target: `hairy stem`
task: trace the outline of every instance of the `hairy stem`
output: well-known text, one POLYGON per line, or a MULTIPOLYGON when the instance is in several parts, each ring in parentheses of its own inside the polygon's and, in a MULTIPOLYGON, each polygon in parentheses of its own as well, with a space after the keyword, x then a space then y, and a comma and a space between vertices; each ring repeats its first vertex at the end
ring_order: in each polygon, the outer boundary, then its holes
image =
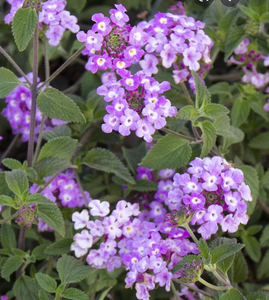
POLYGON ((71 57, 67 59, 65 63, 61 66, 47 79, 40 86, 40 88, 47 85, 48 84, 56 77, 72 62, 78 57, 85 48, 85 46, 83 46, 75 52, 71 57))
POLYGON ((8 217, 4 219, 0 220, 0 224, 2 224, 6 223, 11 220, 12 220, 18 216, 18 212, 14 213, 13 215, 11 215, 8 217))
POLYGON ((198 240, 191 229, 187 223, 186 223, 183 225, 188 232, 192 238, 193 240, 196 244, 198 247, 198 242, 199 244, 198 240))
POLYGON ((195 105, 193 101, 187 88, 185 84, 183 83, 185 82, 181 83, 181 85, 185 94, 189 101, 192 106, 196 106, 195 105))
POLYGON ((3 160, 9 155, 10 151, 12 151, 12 150, 16 144, 20 136, 19 132, 18 134, 15 135, 12 141, 2 156, 0 160, 0 165, 1 165, 3 160))
POLYGON ((197 280, 201 283, 210 288, 214 290, 226 290, 232 288, 232 286, 216 286, 211 284, 200 277, 200 278, 197 280))
POLYGON ((174 295, 176 299, 176 300, 180 300, 179 297, 179 296, 176 289, 174 284, 172 280, 171 281, 171 287, 174 295))
POLYGON ((167 133, 169 133, 179 137, 183 138, 190 141, 198 142, 197 139, 192 137, 181 134, 166 128, 163 128, 159 130, 166 132, 167 133))
POLYGON ((79 189, 84 200, 88 208, 89 202, 86 196, 80 180, 79 175, 77 170, 74 170, 76 181, 79 187, 79 189))
POLYGON ((38 38, 39 24, 37 23, 34 34, 33 41, 33 82, 31 88, 31 113, 30 126, 30 130, 28 146, 27 159, 28 167, 32 167, 34 148, 35 129, 36 125, 36 103, 38 92, 37 86, 38 68, 38 38))
POLYGON ((206 296, 207 296, 211 297, 212 295, 204 291, 199 289, 199 288, 192 286, 191 284, 185 283, 178 279, 174 278, 175 279, 171 279, 174 281, 189 288, 190 289, 198 293, 200 293, 206 296))
POLYGON ((42 136, 44 127, 44 123, 45 123, 47 117, 43 114, 42 115, 42 120, 41 118, 40 128, 39 132, 38 139, 35 151, 32 165, 35 166, 39 153, 40 148, 41 146, 42 140, 42 136))
POLYGON ((25 79, 29 86, 31 86, 31 82, 29 80, 26 75, 18 65, 4 49, 0 46, 0 53, 2 53, 7 59, 11 64, 17 71, 21 76, 25 79))

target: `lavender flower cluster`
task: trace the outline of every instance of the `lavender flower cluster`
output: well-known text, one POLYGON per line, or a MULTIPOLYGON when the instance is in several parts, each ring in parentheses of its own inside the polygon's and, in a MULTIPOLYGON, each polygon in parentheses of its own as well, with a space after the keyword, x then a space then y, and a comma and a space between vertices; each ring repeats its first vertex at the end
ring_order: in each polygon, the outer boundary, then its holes
MULTIPOLYGON (((30 123, 31 101, 31 90, 27 86, 21 85, 16 88, 6 97, 6 101, 7 105, 2 112, 3 116, 7 118, 12 128, 14 134, 21 133, 23 142, 28 141, 29 137, 30 129, 30 123)), ((44 130, 51 130, 54 126, 61 125, 67 123, 60 120, 54 119, 47 119, 44 125, 44 130)), ((40 129, 40 125, 42 118, 42 114, 41 112, 37 107, 36 112, 36 121, 35 138, 36 140, 40 129)), ((32 73, 28 73, 27 78, 32 82, 32 73)), ((18 79, 23 83, 26 82, 23 77, 18 79)))
POLYGON ((247 201, 252 201, 252 196, 249 186, 244 183, 244 176, 241 170, 235 168, 224 159, 220 157, 216 156, 212 158, 207 157, 203 159, 197 158, 190 163, 191 167, 188 168, 187 173, 181 174, 176 173, 173 178, 173 184, 174 188, 170 191, 168 196, 179 205, 187 207, 194 213, 190 223, 200 225, 197 231, 201 234, 204 239, 209 239, 211 235, 217 233, 219 223, 223 232, 237 232, 239 224, 246 224, 249 218, 246 213, 247 209, 247 201))
MULTIPOLYGON (((67 29, 74 33, 78 32, 80 28, 77 24, 77 19, 75 16, 71 15, 69 11, 64 10, 67 3, 65 0, 49 0, 42 3, 42 10, 39 14, 39 25, 42 30, 43 27, 46 32, 45 34, 51 46, 57 46, 59 43, 64 33, 67 29)), ((24 0, 6 0, 11 6, 10 13, 6 15, 4 19, 5 23, 10 24, 12 21, 15 14, 18 9, 22 7, 24 0)))
MULTIPOLYGON (((264 92, 269 94, 269 72, 263 73, 258 72, 257 67, 258 63, 262 62, 265 67, 269 66, 269 55, 266 56, 256 50, 252 49, 248 38, 245 38, 234 51, 234 54, 227 62, 235 64, 243 68, 244 74, 242 78, 242 82, 249 83, 253 85, 258 89, 262 89, 267 86, 264 92)), ((269 111, 269 97, 267 102, 264 106, 264 111, 269 111)))
POLYGON ((70 247, 75 253, 76 258, 88 254, 86 259, 87 263, 95 268, 106 268, 111 272, 116 268, 123 267, 128 271, 125 280, 127 288, 131 288, 135 283, 136 295, 138 299, 149 300, 149 291, 158 286, 165 286, 166 290, 170 291, 170 282, 174 275, 170 272, 175 264, 181 260, 184 256, 190 253, 198 254, 199 251, 194 243, 190 242, 183 233, 185 231, 180 228, 173 228, 178 232, 172 231, 170 227, 164 223, 158 224, 154 222, 144 221, 139 219, 139 204, 131 204, 123 200, 118 202, 115 208, 108 217, 110 211, 108 201, 101 202, 98 200, 93 200, 89 203, 90 211, 90 215, 86 209, 81 212, 75 212, 72 217, 74 224, 75 230, 84 229, 79 233, 75 234, 74 238, 74 242, 70 247), (90 220, 90 216, 96 217, 96 220, 90 220), (94 246, 96 249, 90 249, 94 246))
POLYGON ((166 118, 174 116, 177 112, 176 108, 171 106, 171 102, 161 94, 170 89, 170 84, 165 81, 160 84, 151 75, 159 73, 157 65, 161 63, 166 68, 174 67, 174 78, 177 83, 185 81, 190 75, 189 70, 201 71, 201 75, 210 62, 209 53, 213 43, 203 30, 205 24, 185 15, 177 15, 170 13, 158 13, 153 20, 141 22, 136 26, 127 25, 129 18, 123 5, 115 5, 116 9, 110 9, 110 18, 98 13, 93 15, 92 19, 95 23, 87 33, 80 31, 77 35, 78 40, 85 43, 86 48, 82 53, 89 57, 85 68, 95 74, 99 70, 106 70, 110 71, 102 77, 103 85, 96 90, 98 94, 104 96, 105 101, 113 104, 106 107, 107 113, 104 118, 103 131, 109 134, 112 130, 119 131, 121 135, 128 136, 133 129, 138 137, 143 137, 147 142, 151 142, 155 129, 162 129, 166 124, 166 118), (132 75, 128 68, 133 64, 140 64, 141 70, 132 75))
MULTIPOLYGON (((75 180, 74 172, 72 170, 68 170, 64 173, 61 173, 54 178, 49 184, 41 193, 45 197, 50 200, 64 207, 69 207, 69 208, 86 206, 85 201, 75 180)), ((38 231, 50 231, 52 230, 46 223, 39 219, 38 227, 38 231)), ((30 188, 30 193, 36 193, 39 189, 39 185, 33 184, 30 188)), ((86 190, 84 193, 86 198, 89 203, 91 199, 90 195, 86 190)), ((50 180, 50 177, 45 179, 46 182, 50 180)))

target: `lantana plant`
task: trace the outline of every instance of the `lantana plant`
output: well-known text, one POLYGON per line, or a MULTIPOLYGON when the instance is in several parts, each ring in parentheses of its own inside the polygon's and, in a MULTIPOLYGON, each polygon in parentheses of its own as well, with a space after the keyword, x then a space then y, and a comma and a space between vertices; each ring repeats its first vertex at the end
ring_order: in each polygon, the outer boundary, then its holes
POLYGON ((259 0, 169 1, 112 1, 62 0, 5 0, 0 6, 0 87, 1 109, 0 235, 0 300, 86 300, 123 299, 156 300, 217 300, 269 300, 269 224, 269 188, 268 153, 269 148, 268 83, 269 47, 267 41, 269 34, 269 0, 259 0))

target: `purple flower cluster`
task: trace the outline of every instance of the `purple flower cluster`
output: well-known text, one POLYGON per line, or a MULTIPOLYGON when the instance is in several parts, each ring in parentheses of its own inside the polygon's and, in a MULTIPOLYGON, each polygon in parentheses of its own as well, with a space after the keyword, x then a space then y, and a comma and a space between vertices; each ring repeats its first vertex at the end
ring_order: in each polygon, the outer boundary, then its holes
MULTIPOLYGON (((57 204, 62 206, 71 208, 76 207, 81 207, 86 205, 85 201, 76 182, 75 183, 75 178, 74 174, 72 170, 68 170, 64 173, 61 173, 49 183, 49 185, 40 193, 45 197, 50 200, 57 203, 57 204)), ((52 229, 43 221, 39 218, 38 231, 51 231, 52 229)), ((30 193, 35 193, 39 190, 39 185, 33 184, 30 189, 30 193)), ((90 195, 86 190, 84 193, 89 203, 91 200, 90 195)), ((47 181, 51 178, 49 177, 44 180, 47 181)))
POLYGON ((155 67, 160 60, 164 68, 174 68, 173 72, 173 76, 176 83, 184 82, 188 77, 192 88, 194 89, 193 79, 190 75, 189 69, 190 70, 198 71, 201 76, 208 67, 211 61, 209 55, 213 42, 203 31, 205 24, 199 21, 195 21, 193 17, 188 17, 184 14, 180 15, 171 13, 164 13, 158 12, 150 22, 141 22, 140 26, 144 28, 149 37, 146 42, 145 49, 147 53, 142 61, 138 62, 147 75, 155 74, 159 71, 155 67))
POLYGON ((32 204, 33 205, 25 206, 25 205, 20 209, 18 213, 18 217, 16 220, 17 224, 20 226, 26 226, 27 228, 31 228, 32 224, 38 224, 37 211, 36 205, 32 204))
POLYGON ((4 295, 2 296, 0 296, 1 300, 8 300, 8 297, 4 295))
POLYGON ((173 178, 173 184, 174 188, 170 191, 168 195, 171 200, 176 202, 182 206, 186 206, 194 213, 190 223, 200 225, 197 231, 201 234, 204 239, 209 239, 211 235, 217 233, 219 223, 223 232, 227 231, 231 233, 236 232, 240 224, 246 224, 249 218, 246 213, 247 209, 247 205, 246 201, 252 201, 252 196, 249 186, 244 183, 244 176, 241 170, 235 168, 224 159, 220 157, 216 156, 212 158, 207 157, 203 159, 197 158, 190 163, 191 167, 188 168, 187 173, 181 174, 176 173, 173 178))
POLYGON ((156 224, 155 222, 143 221, 136 217, 140 214, 138 203, 131 204, 123 200, 118 202, 115 208, 108 217, 110 211, 108 202, 101 202, 98 200, 92 200, 89 205, 90 209, 90 215, 86 209, 81 212, 75 212, 72 218, 76 230, 83 229, 82 231, 74 236, 74 242, 70 248, 74 251, 77 258, 88 254, 86 259, 87 263, 95 268, 106 268, 111 272, 116 268, 123 267, 128 271, 125 280, 127 289, 135 285, 137 299, 149 300, 149 291, 158 286, 165 286, 166 290, 170 291, 170 282, 174 275, 170 272, 175 264, 182 259, 182 257, 190 253, 198 254, 199 251, 194 243, 192 243, 182 234, 184 230, 180 228, 173 228, 174 230, 165 223, 156 224), (96 217, 96 220, 90 220, 90 216, 96 217), (94 246, 96 249, 90 249, 94 246))
MULTIPOLYGON (((69 11, 64 10, 67 2, 64 0, 49 0, 42 3, 42 10, 39 14, 39 22, 40 28, 44 28, 46 31, 45 35, 48 39, 51 46, 57 46, 62 38, 63 34, 67 29, 74 33, 78 32, 80 28, 77 24, 77 19, 75 16, 71 15, 69 11)), ((11 6, 10 13, 5 16, 5 23, 10 24, 16 12, 23 4, 24 0, 6 0, 11 6)))
MULTIPOLYGON (((234 51, 234 55, 230 57, 230 59, 226 62, 232 63, 241 67, 244 72, 244 74, 242 78, 242 82, 249 83, 253 85, 258 89, 264 89, 269 83, 269 72, 263 73, 258 72, 257 68, 258 62, 262 62, 265 67, 269 66, 269 55, 265 56, 258 52, 252 49, 248 38, 245 38, 234 51)), ((267 102, 264 106, 264 110, 269 111, 269 97, 267 102)), ((269 86, 265 89, 265 93, 269 94, 269 86)))
POLYGON ((152 77, 145 75, 143 71, 139 71, 133 75, 128 71, 123 78, 118 81, 104 84, 97 89, 97 93, 104 96, 104 101, 113 103, 111 105, 107 105, 106 109, 108 113, 104 117, 104 123, 102 126, 102 130, 107 133, 109 133, 113 130, 118 131, 121 135, 126 136, 130 134, 131 130, 135 132, 137 136, 148 142, 152 142, 152 136, 155 132, 155 129, 162 129, 166 124, 166 117, 172 117, 177 113, 177 109, 173 106, 171 106, 171 102, 162 95, 162 93, 170 89, 170 84, 166 81, 162 82, 161 84, 152 77))
MULTIPOLYGON (((31 91, 27 86, 21 85, 16 88, 7 96, 5 100, 7 104, 6 108, 2 112, 3 116, 7 118, 12 128, 14 134, 21 133, 23 142, 28 141, 29 137, 30 129, 30 122, 31 100, 31 91)), ((44 126, 44 130, 51 130, 54 126, 63 124, 67 123, 60 120, 54 119, 47 119, 44 126)), ((37 139, 38 134, 40 129, 40 125, 42 117, 41 111, 37 107, 36 112, 36 121, 35 138, 37 139)), ((26 75, 31 82, 32 80, 32 72, 26 75)), ((22 83, 25 82, 25 78, 19 78, 22 83)))

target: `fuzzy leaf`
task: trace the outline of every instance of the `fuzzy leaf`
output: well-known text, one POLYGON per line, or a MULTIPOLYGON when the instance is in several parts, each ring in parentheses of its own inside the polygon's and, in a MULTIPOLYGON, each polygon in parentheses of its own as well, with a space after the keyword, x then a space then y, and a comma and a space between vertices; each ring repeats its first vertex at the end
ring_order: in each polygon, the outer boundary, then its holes
POLYGON ((251 236, 247 236, 243 235, 242 239, 245 246, 246 251, 250 257, 254 262, 259 262, 259 261, 261 257, 261 247, 258 241, 255 237, 251 236))
POLYGON ((189 105, 188 105, 181 108, 176 116, 177 119, 181 119, 185 120, 196 121, 199 117, 199 115, 197 111, 193 106, 189 105))
POLYGON ((91 271, 91 267, 87 266, 85 266, 82 262, 71 256, 65 255, 59 259, 56 267, 60 278, 63 283, 75 283, 79 282, 85 278, 89 275, 91 271))
POLYGON ((247 119, 250 112, 250 107, 248 102, 242 98, 237 98, 234 103, 231 111, 231 115, 232 125, 238 127, 244 123, 247 119))
POLYGON ((9 224, 5 223, 1 225, 1 243, 3 248, 9 250, 10 253, 14 247, 15 249, 17 244, 16 242, 16 239, 14 230, 13 229, 9 224))
POLYGON ((85 123, 85 118, 78 107, 74 102, 74 101, 69 98, 57 89, 51 88, 47 88, 39 94, 37 100, 37 104, 41 112, 51 118, 54 118, 69 122, 81 123, 85 123))
POLYGON ((14 73, 9 70, 5 68, 1 67, 0 70, 0 98, 3 98, 9 95, 14 89, 22 84, 20 80, 16 77, 14 73))
POLYGON ((240 282, 242 282, 246 280, 248 276, 248 268, 246 260, 243 255, 242 252, 237 252, 235 256, 233 267, 234 268, 233 277, 233 281, 237 283, 240 282))
POLYGON ((201 157, 203 157, 207 156, 207 155, 215 144, 216 140, 216 131, 214 126, 211 122, 207 121, 204 121, 199 124, 199 126, 203 133, 201 137, 203 141, 202 151, 201 153, 201 157))
POLYGON ((134 184, 135 184, 135 181, 128 170, 123 164, 116 156, 115 154, 105 149, 100 148, 97 148, 90 150, 86 156, 83 160, 82 164, 86 165, 91 168, 106 172, 115 174, 115 175, 129 183, 134 184))
POLYGON ((43 290, 40 290, 38 296, 39 296, 39 300, 52 300, 55 298, 53 297, 49 294, 43 290))
POLYGON ((211 97, 210 93, 207 88, 205 84, 204 84, 199 76, 196 72, 192 71, 192 75, 194 79, 196 92, 196 96, 195 107, 198 108, 202 107, 205 104, 209 104, 211 101, 211 97))
POLYGON ((18 270, 23 263, 24 262, 23 257, 15 255, 17 256, 12 256, 7 259, 1 269, 1 277, 2 277, 8 281, 10 281, 10 275, 14 272, 18 270))
POLYGON ((214 249, 212 253, 212 264, 215 264, 230 256, 231 256, 242 249, 245 246, 242 244, 229 244, 227 245, 221 245, 214 249))
POLYGON ((249 7, 242 5, 238 5, 239 8, 245 15, 254 20, 259 21, 260 16, 256 11, 249 7))
POLYGON ((42 160, 38 163, 36 165, 36 169, 38 173, 40 179, 46 178, 46 177, 54 175, 64 171, 65 170, 72 166, 73 165, 69 162, 65 160, 57 158, 58 157, 49 157, 42 160))
POLYGON ((188 141, 182 138, 169 134, 159 139, 157 143, 153 146, 146 156, 142 161, 141 165, 147 168, 151 168, 155 170, 159 170, 169 168, 178 168, 188 163, 191 155, 191 149, 188 141))
POLYGON ((258 268, 257 273, 257 277, 259 280, 264 279, 268 279, 269 277, 269 250, 267 250, 267 251, 263 257, 263 258, 258 268))
MULTIPOLYGON (((225 94, 231 97, 230 86, 227 82, 221 82, 217 83, 209 87, 208 89, 211 95, 214 95, 225 94)), ((227 14, 230 15, 230 14, 231 13, 227 14)))
POLYGON ((221 116, 225 116, 229 113, 229 109, 227 108, 223 105, 214 103, 212 103, 204 105, 202 113, 199 115, 202 117, 206 117, 214 120, 215 119, 221 116))
POLYGON ((25 276, 23 275, 16 281, 13 287, 13 291, 16 298, 20 300, 38 300, 38 296, 40 289, 39 285, 37 285, 36 281, 32 278, 28 276, 25 276))
POLYGON ((44 131, 42 137, 46 140, 48 141, 59 137, 71 137, 71 129, 67 126, 69 125, 60 125, 53 128, 54 129, 44 131))
POLYGON ((269 247, 269 223, 264 229, 260 238, 260 243, 262 247, 269 247))
POLYGON ((68 161, 70 161, 72 157, 77 146, 77 140, 67 137, 58 137, 47 142, 42 148, 38 157, 38 162, 39 162, 44 159, 51 157, 56 157, 63 160, 68 161))
POLYGON ((78 289, 74 288, 70 288, 68 289, 63 293, 63 297, 67 299, 74 300, 78 300, 76 299, 83 300, 88 300, 89 298, 84 292, 78 289))
POLYGON ((55 293, 57 288, 57 283, 55 279, 46 274, 41 273, 37 273, 36 272, 35 277, 37 281, 40 286, 41 287, 46 291, 50 293, 55 293))
POLYGON ((100 293, 96 299, 97 300, 104 300, 106 296, 112 288, 113 286, 110 287, 101 292, 100 293))
POLYGON ((26 173, 22 170, 15 169, 15 170, 5 172, 5 178, 8 186, 10 190, 16 194, 19 198, 23 198, 23 196, 27 193, 29 189, 29 185, 28 180, 26 173))
POLYGON ((32 38, 38 21, 37 16, 36 10, 30 7, 28 8, 19 8, 16 12, 13 18, 12 23, 12 30, 15 41, 19 51, 21 51, 25 50, 28 44, 32 38))
POLYGON ((246 35, 245 31, 243 27, 238 26, 229 31, 227 37, 225 44, 225 55, 224 59, 227 60, 233 52, 236 47, 241 43, 246 36, 246 35))
POLYGON ((52 244, 48 246, 45 250, 45 254, 52 255, 60 255, 69 253, 71 251, 70 249, 72 242, 73 244, 73 239, 71 238, 64 238, 60 240, 59 240, 52 244))
POLYGON ((211 259, 210 251, 207 244, 205 240, 201 239, 199 239, 198 247, 201 255, 201 257, 205 259, 205 263, 208 264, 210 263, 211 259))
POLYGON ((55 202, 49 201, 55 205, 48 204, 50 203, 42 204, 38 204, 37 207, 37 215, 46 223, 56 231, 62 236, 64 237, 65 233, 64 219, 60 210, 56 204, 54 203, 55 202))
POLYGON ((221 295, 220 300, 245 300, 245 299, 241 293, 237 290, 234 288, 231 289, 227 292, 225 294, 221 295))
POLYGON ((5 206, 15 207, 15 204, 12 198, 4 195, 0 195, 0 205, 5 206))
POLYGON ((152 191, 157 191, 157 183, 147 180, 140 179, 138 180, 137 180, 135 185, 128 185, 128 187, 130 190, 143 192, 152 191))
POLYGON ((256 136, 250 141, 249 145, 251 148, 264 150, 268 150, 269 148, 269 134, 267 131, 256 136))

